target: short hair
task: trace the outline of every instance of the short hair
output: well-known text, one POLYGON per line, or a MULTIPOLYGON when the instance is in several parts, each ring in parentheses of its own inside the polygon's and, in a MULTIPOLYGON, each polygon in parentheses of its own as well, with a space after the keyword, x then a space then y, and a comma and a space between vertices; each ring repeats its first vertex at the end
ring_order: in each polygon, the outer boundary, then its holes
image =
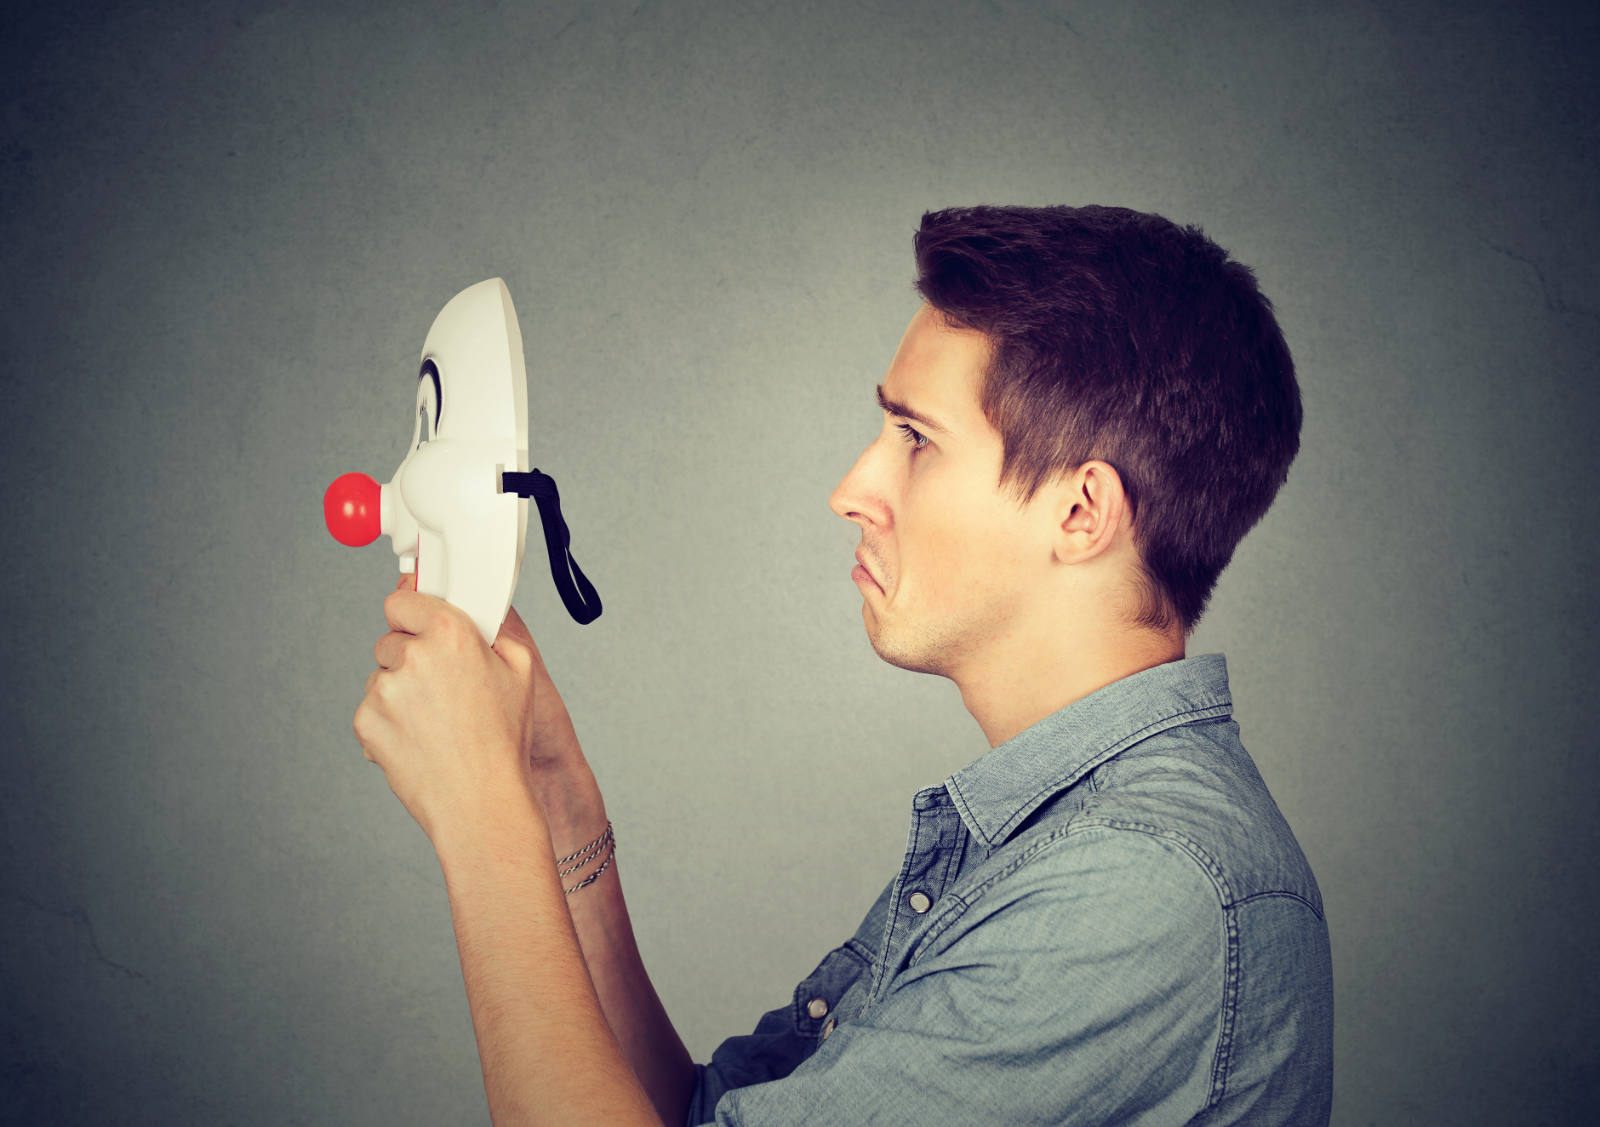
POLYGON ((1269 509, 1298 451, 1302 409, 1290 351, 1254 274, 1194 227, 1120 207, 960 207, 925 214, 914 240, 920 294, 951 324, 987 335, 993 353, 981 386, 981 409, 1004 442, 999 484, 1025 505, 1039 488, 1093 459, 1107 462, 1118 472, 1133 516, 1133 536, 1140 558, 1134 626, 1192 632, 1236 546, 1269 509))

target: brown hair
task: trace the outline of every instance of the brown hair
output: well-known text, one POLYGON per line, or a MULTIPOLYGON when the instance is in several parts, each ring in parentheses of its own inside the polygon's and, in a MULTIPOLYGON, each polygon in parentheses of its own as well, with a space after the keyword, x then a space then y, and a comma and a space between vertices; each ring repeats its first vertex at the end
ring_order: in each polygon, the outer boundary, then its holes
POLYGON ((1141 560, 1141 603, 1133 625, 1163 630, 1178 622, 1186 636, 1193 630, 1237 544, 1268 510, 1298 451, 1302 409, 1290 352, 1253 274, 1195 228, 1123 207, 960 207, 926 214, 914 241, 918 267, 917 289, 950 323, 988 335, 994 353, 981 392, 981 408, 1004 442, 1000 483, 1022 504, 1041 486, 1093 459, 1112 464, 1125 489, 1141 560))

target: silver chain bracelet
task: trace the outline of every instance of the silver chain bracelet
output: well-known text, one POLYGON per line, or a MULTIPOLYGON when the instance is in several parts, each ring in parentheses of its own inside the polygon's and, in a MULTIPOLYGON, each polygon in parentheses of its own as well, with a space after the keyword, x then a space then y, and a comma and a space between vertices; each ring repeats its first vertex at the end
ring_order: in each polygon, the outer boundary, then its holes
POLYGON ((614 841, 614 834, 610 822, 601 836, 577 852, 557 862, 558 866, 581 857, 568 867, 559 869, 559 875, 564 876, 572 874, 583 868, 597 857, 606 844, 614 841))
POLYGON ((594 872, 574 886, 564 889, 564 894, 569 895, 585 887, 600 877, 610 865, 615 855, 616 848, 613 838, 613 843, 604 861, 594 872))
POLYGON ((612 832, 612 824, 608 818, 607 826, 600 836, 596 839, 573 853, 556 861, 558 867, 574 860, 584 854, 591 852, 605 840, 612 832))

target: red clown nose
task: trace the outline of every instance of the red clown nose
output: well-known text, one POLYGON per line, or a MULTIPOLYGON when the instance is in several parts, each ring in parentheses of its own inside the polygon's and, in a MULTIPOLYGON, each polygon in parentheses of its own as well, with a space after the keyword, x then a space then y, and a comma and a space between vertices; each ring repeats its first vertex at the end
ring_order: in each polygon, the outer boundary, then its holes
POLYGON ((381 488, 378 482, 364 473, 351 472, 342 475, 331 483, 324 495, 324 515, 328 530, 337 541, 348 546, 365 546, 381 534, 381 488))

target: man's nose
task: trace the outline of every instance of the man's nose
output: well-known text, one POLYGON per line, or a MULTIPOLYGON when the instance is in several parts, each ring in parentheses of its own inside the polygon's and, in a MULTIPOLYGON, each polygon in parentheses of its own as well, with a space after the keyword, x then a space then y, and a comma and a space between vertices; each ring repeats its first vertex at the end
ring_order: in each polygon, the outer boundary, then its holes
POLYGON ((870 472, 871 454, 875 447, 876 442, 866 448, 829 497, 830 508, 839 517, 863 525, 869 522, 882 523, 885 509, 880 491, 873 487, 870 472))

